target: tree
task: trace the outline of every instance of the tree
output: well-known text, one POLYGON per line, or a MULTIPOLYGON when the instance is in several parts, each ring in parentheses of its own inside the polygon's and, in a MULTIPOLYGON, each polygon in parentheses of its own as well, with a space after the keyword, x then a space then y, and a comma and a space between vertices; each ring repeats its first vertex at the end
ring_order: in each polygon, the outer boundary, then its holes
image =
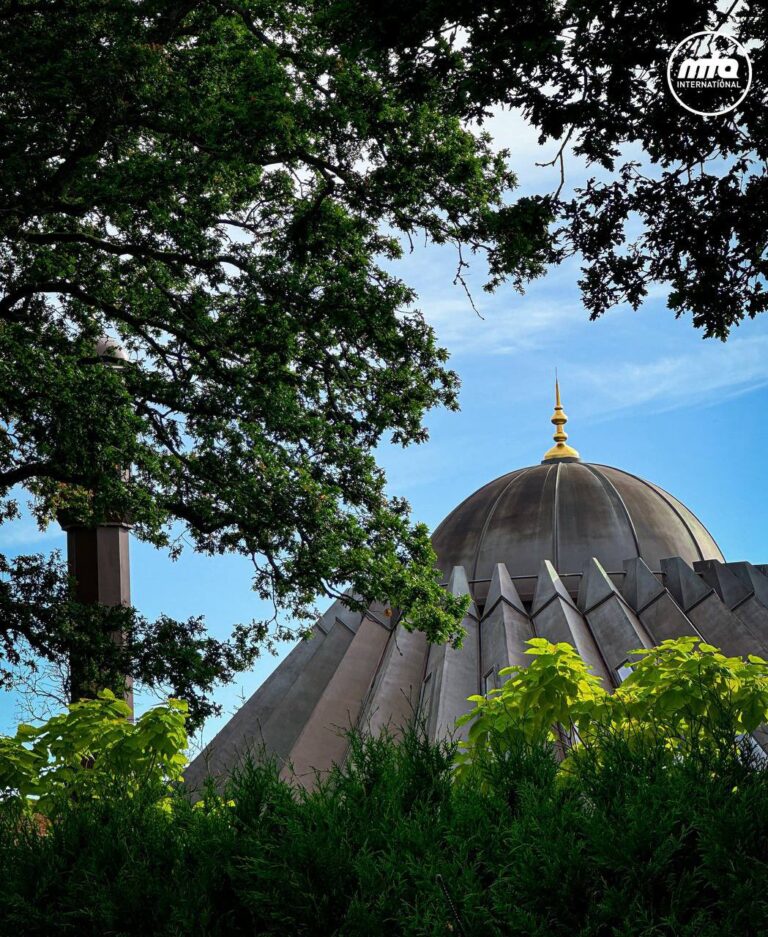
POLYGON ((430 0, 415 8, 404 0, 387 0, 369 17, 364 0, 327 0, 325 10, 347 55, 379 56, 380 67, 407 84, 412 94, 429 96, 439 85, 446 110, 464 118, 481 119, 495 104, 519 109, 540 134, 540 143, 551 141, 562 176, 558 190, 539 195, 533 204, 557 217, 547 260, 553 264, 576 254, 582 258, 581 291, 592 318, 623 302, 637 309, 654 283, 668 287, 667 305, 678 316, 688 313, 705 335, 725 339, 735 325, 766 310, 768 186, 765 163, 768 152, 765 111, 768 15, 765 5, 737 0, 722 5, 703 0, 670 3, 657 0, 577 0, 500 4, 479 0, 430 0), (748 47, 753 66, 754 85, 738 109, 719 117, 702 117, 683 110, 666 87, 666 67, 671 52, 687 35, 723 27, 748 47), (568 152, 584 157, 609 175, 568 193, 568 152))
MULTIPOLYGON (((383 600, 406 611, 408 623, 436 639, 459 639, 463 602, 440 589, 426 528, 412 522, 405 501, 389 497, 373 451, 384 437, 403 445, 426 439, 422 415, 437 404, 455 408, 458 382, 407 286, 390 271, 409 237, 485 252, 494 284, 509 276, 518 285, 543 269, 549 208, 523 200, 504 204, 515 180, 486 137, 468 132, 434 84, 418 93, 374 57, 350 57, 337 48, 324 13, 311 4, 137 0, 23 0, 0 5, 4 41, 0 59, 0 239, 0 484, 5 522, 18 515, 18 486, 31 495, 35 516, 44 525, 61 512, 86 524, 129 516, 137 536, 176 555, 185 536, 203 554, 237 552, 253 559, 253 589, 273 603, 283 638, 304 630, 317 593, 383 600), (93 346, 105 334, 121 344, 127 356, 118 368, 106 367, 93 346)), ((194 706, 197 689, 248 664, 266 639, 270 621, 241 626, 229 642, 213 642, 195 620, 156 626, 150 642, 129 635, 120 665, 133 677, 167 682, 194 706)), ((0 646, 11 663, 21 640, 33 656, 57 657, 93 632, 92 656, 98 663, 106 652, 100 629, 77 626, 84 610, 50 599, 53 568, 43 557, 4 565, 0 646)))
POLYGON ((268 647, 274 637, 263 622, 235 626, 229 639, 221 642, 207 635, 203 618, 199 616, 180 622, 164 614, 152 622, 132 608, 83 604, 77 601, 66 569, 57 552, 50 556, 22 556, 10 561, 0 556, 0 686, 18 688, 30 718, 42 719, 57 711, 73 697, 83 696, 73 687, 71 660, 76 659, 82 688, 106 686, 122 692, 126 675, 137 675, 143 687, 159 695, 169 686, 188 703, 190 726, 195 729, 208 715, 219 711, 210 694, 218 681, 230 681, 236 672, 251 662, 260 647, 268 647), (117 632, 125 639, 118 643, 112 639, 117 632))

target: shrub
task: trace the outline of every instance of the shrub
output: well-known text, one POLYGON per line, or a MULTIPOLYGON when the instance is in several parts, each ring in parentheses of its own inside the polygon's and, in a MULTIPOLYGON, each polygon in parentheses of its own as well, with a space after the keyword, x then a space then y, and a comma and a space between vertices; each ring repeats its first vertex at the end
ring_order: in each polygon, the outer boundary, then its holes
MULTIPOLYGON (((558 762, 561 733, 549 729, 551 714, 519 712, 540 723, 542 732, 492 731, 456 771, 457 744, 428 742, 417 726, 398 738, 350 735, 348 759, 307 792, 282 780, 276 762, 256 754, 243 762, 221 797, 211 787, 196 806, 178 789, 168 796, 167 778, 135 787, 128 798, 109 787, 97 797, 60 797, 51 801, 50 826, 44 835, 24 818, 24 804, 17 796, 0 805, 0 935, 160 935, 164 937, 237 935, 518 935, 522 937, 734 937, 768 932, 768 775, 754 759, 741 757, 732 740, 755 719, 742 694, 762 665, 722 684, 727 705, 712 705, 713 735, 701 734, 706 743, 669 748, 670 727, 681 725, 680 710, 649 701, 654 696, 669 700, 642 671, 653 654, 641 655, 627 703, 642 731, 630 733, 620 719, 585 720, 580 755, 558 762), (168 798, 168 810, 156 809, 160 795, 168 798)), ((716 682, 735 666, 705 647, 683 646, 658 652, 672 666, 673 655, 682 652, 692 683, 708 672, 716 682)), ((580 666, 568 651, 548 648, 535 656, 525 694, 541 679, 553 653, 565 671, 580 666)), ((562 726, 582 695, 611 708, 591 680, 580 690, 576 679, 562 726)), ((702 707, 691 687, 686 727, 702 707)))
POLYGON ((454 745, 429 743, 412 730, 401 740, 351 738, 350 759, 310 792, 293 790, 270 761, 244 763, 222 799, 211 795, 196 809, 180 792, 173 795, 169 812, 158 811, 152 790, 139 790, 134 797, 60 801, 46 836, 19 824, 18 804, 6 804, 0 815, 0 933, 31 935, 239 935, 274 934, 415 935, 474 934, 549 937, 580 935, 742 935, 768 932, 768 778, 750 763, 718 760, 708 748, 668 762, 657 742, 633 746, 620 733, 603 738, 600 759, 577 759, 568 784, 561 784, 550 747, 518 740, 500 759, 477 760, 457 784, 453 775, 454 745))
POLYGON ((186 764, 184 752, 188 742, 185 727, 187 704, 173 699, 149 710, 132 724, 128 705, 106 689, 94 699, 77 702, 39 726, 21 724, 14 737, 0 737, 0 785, 5 801, 19 800, 27 811, 50 815, 60 808, 62 800, 72 799, 78 802, 115 794, 116 787, 122 796, 132 796, 140 789, 151 789, 166 796, 172 783, 179 780, 186 764))
POLYGON ((754 757, 755 748, 747 740, 768 718, 768 662, 751 654, 747 660, 726 657, 718 649, 690 636, 662 642, 658 647, 629 651, 628 675, 615 692, 609 694, 570 645, 539 638, 527 641, 533 660, 528 667, 509 667, 499 673, 511 675, 504 685, 485 696, 472 696, 476 708, 458 720, 459 725, 470 724, 468 740, 457 760, 459 776, 468 770, 471 764, 489 753, 498 759, 520 740, 535 744, 551 743, 563 758, 562 769, 568 774, 577 758, 599 757, 604 741, 622 738, 627 745, 642 747, 650 744, 666 763, 705 748, 712 757, 735 758, 754 757))

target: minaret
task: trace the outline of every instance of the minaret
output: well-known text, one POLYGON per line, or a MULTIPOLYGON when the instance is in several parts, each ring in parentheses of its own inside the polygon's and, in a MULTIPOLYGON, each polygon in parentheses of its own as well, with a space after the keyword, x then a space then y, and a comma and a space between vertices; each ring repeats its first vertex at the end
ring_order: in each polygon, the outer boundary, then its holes
MULTIPOLYGON (((129 534, 132 525, 124 518, 117 517, 91 527, 73 522, 61 514, 58 521, 67 534, 67 556, 69 572, 74 581, 74 594, 77 601, 84 604, 99 604, 107 606, 129 606, 130 600, 129 534)), ((105 337, 96 344, 96 354, 105 366, 119 368, 127 356, 117 344, 105 337)), ((71 674, 71 697, 74 702, 82 696, 92 695, 94 688, 84 681, 82 673, 78 673, 78 662, 73 658, 70 662, 71 674)), ((125 699, 133 711, 133 694, 130 680, 127 680, 125 699)), ((113 640, 119 643, 124 639, 119 631, 112 634, 113 640)))
POLYGON ((556 376, 555 393, 555 406, 551 421, 555 426, 556 430, 553 437, 555 445, 547 451, 543 458, 542 463, 558 460, 579 461, 579 452, 565 443, 569 435, 564 431, 564 427, 568 420, 561 403, 558 378, 556 376))

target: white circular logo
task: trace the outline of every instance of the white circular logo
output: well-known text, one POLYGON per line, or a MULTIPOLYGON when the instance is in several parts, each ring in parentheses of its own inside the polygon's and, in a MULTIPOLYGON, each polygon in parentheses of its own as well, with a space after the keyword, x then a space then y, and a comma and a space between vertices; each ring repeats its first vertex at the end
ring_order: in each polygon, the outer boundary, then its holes
POLYGON ((690 112, 703 116, 717 116, 730 112, 740 105, 749 91, 752 81, 752 63, 744 46, 737 40, 725 34, 711 31, 702 31, 689 36, 679 43, 670 56, 667 66, 667 82, 671 92, 680 105, 690 112))

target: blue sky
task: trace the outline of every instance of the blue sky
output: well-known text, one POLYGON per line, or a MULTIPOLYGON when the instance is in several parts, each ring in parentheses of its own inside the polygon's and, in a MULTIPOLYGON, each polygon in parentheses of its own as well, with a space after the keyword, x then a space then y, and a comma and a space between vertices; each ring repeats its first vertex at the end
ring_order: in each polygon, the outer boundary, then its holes
MULTIPOLYGON (((428 413, 429 442, 406 449, 383 447, 379 456, 388 473, 390 490, 409 499, 415 516, 433 528, 464 497, 499 474, 539 461, 551 442, 554 369, 558 367, 571 442, 586 460, 618 466, 654 481, 685 502, 707 526, 728 559, 768 563, 765 533, 768 511, 763 494, 768 444, 763 426, 768 402, 768 316, 737 328, 728 343, 704 341, 686 317, 677 321, 665 307, 664 290, 658 289, 639 312, 619 308, 596 322, 589 322, 577 290, 578 266, 564 265, 530 286, 524 297, 505 287, 490 297, 480 291, 481 269, 473 276, 481 319, 472 309, 461 288, 451 285, 457 259, 450 249, 418 249, 396 265, 400 275, 419 292, 419 306, 452 354, 452 365, 462 377, 461 411, 428 413)), ((132 602, 150 617, 163 612, 178 618, 204 613, 212 633, 223 636, 231 623, 260 616, 265 609, 250 590, 249 563, 241 558, 205 558, 188 553, 175 563, 145 544, 132 543, 132 602)), ((553 180, 552 171, 534 166, 551 156, 552 146, 540 151, 531 132, 515 115, 499 114, 488 126, 500 146, 510 147, 512 167, 519 173, 521 191, 544 191, 553 180)), ((66 546, 63 534, 55 526, 42 533, 27 519, 0 528, 0 549, 10 554, 46 551, 66 546)), ((216 694, 226 711, 206 725, 203 738, 207 741, 243 698, 251 694, 291 647, 286 645, 277 656, 266 655, 253 670, 216 694)), ((0 732, 8 732, 16 721, 18 706, 13 693, 0 694, 0 732)), ((569 159, 569 186, 586 178, 586 168, 569 159)))

